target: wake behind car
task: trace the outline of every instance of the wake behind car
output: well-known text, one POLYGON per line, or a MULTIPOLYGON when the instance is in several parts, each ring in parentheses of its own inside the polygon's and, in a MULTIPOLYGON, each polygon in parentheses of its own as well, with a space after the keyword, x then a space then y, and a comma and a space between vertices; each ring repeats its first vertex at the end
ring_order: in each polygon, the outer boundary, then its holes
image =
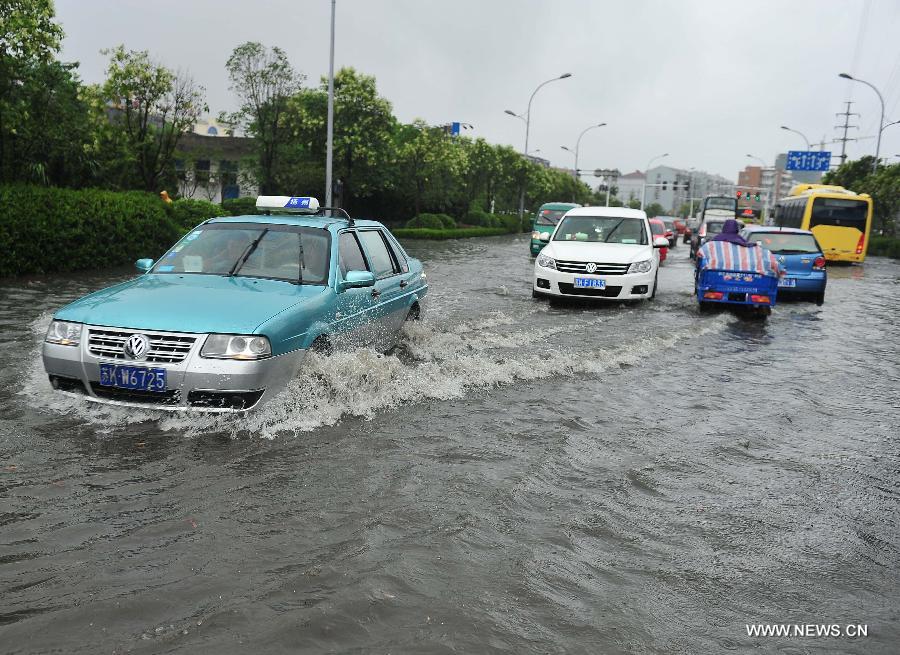
POLYGON ((568 210, 581 206, 575 203, 553 202, 542 204, 532 221, 532 232, 530 244, 530 251, 532 255, 537 255, 540 251, 547 243, 555 227, 568 210))
POLYGON ((156 262, 145 258, 135 263, 144 274, 130 281, 90 294, 55 312, 43 345, 43 363, 54 389, 79 393, 93 401, 175 410, 238 411, 250 409, 274 396, 296 374, 309 349, 330 350, 333 346, 360 345, 388 351, 395 343, 405 320, 419 318, 427 288, 422 263, 409 256, 382 223, 323 215, 315 198, 260 196, 256 205, 268 215, 211 218, 188 233, 156 262))
POLYGON ((798 295, 812 296, 818 305, 823 305, 827 282, 826 259, 822 249, 812 232, 808 230, 762 226, 748 226, 740 233, 746 240, 755 242, 772 252, 779 264, 787 273, 778 280, 779 296, 798 295))
POLYGON ((548 242, 535 261, 533 280, 533 297, 627 300, 652 299, 656 293, 659 262, 658 249, 669 244, 664 237, 653 237, 647 217, 644 211, 614 207, 583 207, 570 210, 557 225, 548 242))

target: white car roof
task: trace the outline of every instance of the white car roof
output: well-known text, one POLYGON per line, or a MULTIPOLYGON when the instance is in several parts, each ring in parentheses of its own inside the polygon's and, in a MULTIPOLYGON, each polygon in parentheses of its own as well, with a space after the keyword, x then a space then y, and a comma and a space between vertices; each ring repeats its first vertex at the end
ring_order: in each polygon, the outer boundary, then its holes
POLYGON ((645 219, 647 217, 645 212, 641 210, 619 207, 588 207, 573 208, 566 213, 567 216, 604 216, 626 218, 624 217, 645 219))

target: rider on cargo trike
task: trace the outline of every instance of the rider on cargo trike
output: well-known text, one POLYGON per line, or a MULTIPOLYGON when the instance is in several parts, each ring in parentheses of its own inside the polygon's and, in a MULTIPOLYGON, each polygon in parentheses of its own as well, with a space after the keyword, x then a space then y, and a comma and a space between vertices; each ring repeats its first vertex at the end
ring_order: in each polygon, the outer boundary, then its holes
POLYGON ((784 274, 774 256, 770 251, 755 243, 746 241, 739 234, 739 224, 735 219, 725 221, 722 232, 701 246, 697 252, 695 275, 695 291, 701 309, 721 304, 748 308, 757 315, 768 316, 776 302, 778 278, 784 274))

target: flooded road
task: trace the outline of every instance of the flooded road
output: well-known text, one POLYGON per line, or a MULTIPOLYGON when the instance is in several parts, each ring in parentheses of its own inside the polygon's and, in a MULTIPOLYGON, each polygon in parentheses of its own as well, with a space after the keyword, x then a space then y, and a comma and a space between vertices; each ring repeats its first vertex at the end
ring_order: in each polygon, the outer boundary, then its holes
POLYGON ((900 263, 873 257, 863 267, 831 268, 826 304, 781 303, 766 322, 697 313, 686 246, 679 245, 661 271, 658 299, 634 306, 556 307, 531 299, 527 235, 440 243, 411 242, 407 248, 425 262, 431 287, 425 322, 411 326, 396 354, 346 353, 308 361, 308 374, 259 412, 246 417, 170 416, 82 405, 51 391, 39 361, 39 347, 53 310, 70 299, 129 276, 130 271, 0 282, 0 653, 370 653, 897 653, 900 642, 900 321, 900 263), (869 637, 748 637, 746 624, 862 624, 869 637))

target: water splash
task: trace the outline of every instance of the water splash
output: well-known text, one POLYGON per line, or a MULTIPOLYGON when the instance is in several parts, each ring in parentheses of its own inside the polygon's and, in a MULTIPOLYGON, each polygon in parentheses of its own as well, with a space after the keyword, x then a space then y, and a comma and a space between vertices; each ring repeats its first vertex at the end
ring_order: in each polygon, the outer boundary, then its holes
MULTIPOLYGON (((37 341, 23 394, 46 411, 68 414, 97 425, 101 433, 121 426, 155 420, 161 429, 192 435, 213 432, 255 435, 266 438, 304 432, 335 424, 347 416, 367 418, 406 405, 462 398, 473 390, 550 378, 600 374, 607 369, 642 363, 653 353, 666 351, 681 340, 724 329, 730 319, 723 315, 707 320, 699 329, 694 325, 658 335, 635 333, 631 342, 617 338, 612 346, 585 344, 573 345, 571 340, 555 338, 574 329, 570 322, 537 329, 530 324, 499 312, 470 321, 448 325, 427 321, 407 324, 399 347, 389 356, 365 349, 322 356, 311 353, 304 362, 303 372, 279 394, 256 411, 243 415, 223 414, 171 413, 92 404, 49 390, 40 357, 40 341, 51 318, 46 313, 34 322, 33 329, 37 341)), ((594 325, 603 319, 591 316, 594 325)))

